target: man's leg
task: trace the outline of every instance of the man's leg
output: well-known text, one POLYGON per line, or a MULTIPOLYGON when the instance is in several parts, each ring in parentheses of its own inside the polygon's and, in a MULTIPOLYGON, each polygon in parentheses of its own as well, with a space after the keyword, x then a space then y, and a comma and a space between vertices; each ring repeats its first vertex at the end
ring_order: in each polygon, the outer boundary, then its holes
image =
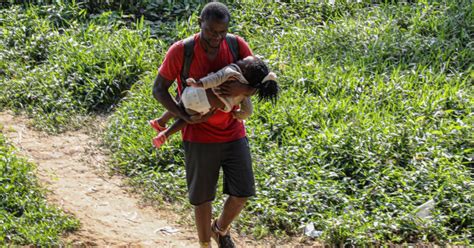
POLYGON ((235 141, 223 144, 222 145, 223 155, 222 165, 224 177, 224 193, 229 195, 224 205, 223 211, 216 222, 210 227, 213 232, 213 237, 219 245, 219 247, 236 247, 230 236, 228 231, 232 222, 240 213, 243 209, 248 198, 249 197, 255 195, 255 185, 249 146, 246 137, 235 141))
POLYGON ((234 219, 238 216, 245 206, 248 197, 255 195, 255 186, 250 148, 246 137, 233 142, 227 143, 224 148, 224 159, 223 163, 224 179, 224 193, 228 194, 229 196, 226 201, 222 212, 217 221, 217 225, 221 231, 226 231, 234 219))
POLYGON ((196 228, 198 232, 198 237, 200 242, 210 242, 211 232, 210 233, 211 229, 212 207, 212 202, 206 202, 202 204, 194 207, 196 228))
POLYGON ((246 197, 241 197, 229 196, 226 201, 222 212, 217 221, 217 225, 220 230, 223 231, 227 231, 228 228, 234 219, 238 216, 245 206, 245 202, 246 203, 248 198, 246 197))
POLYGON ((209 242, 211 234, 212 202, 215 197, 217 183, 219 175, 221 146, 220 144, 206 144, 183 141, 184 146, 186 166, 186 177, 190 202, 194 207, 196 226, 200 243, 209 242))

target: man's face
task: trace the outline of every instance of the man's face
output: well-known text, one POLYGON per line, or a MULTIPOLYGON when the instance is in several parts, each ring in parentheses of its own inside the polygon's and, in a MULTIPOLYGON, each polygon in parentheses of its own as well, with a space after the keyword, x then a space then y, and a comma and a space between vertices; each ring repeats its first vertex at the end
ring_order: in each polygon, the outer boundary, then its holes
POLYGON ((214 48, 218 48, 220 44, 225 37, 228 29, 229 20, 227 18, 218 20, 220 19, 201 20, 199 21, 201 29, 201 38, 206 42, 208 46, 214 48))

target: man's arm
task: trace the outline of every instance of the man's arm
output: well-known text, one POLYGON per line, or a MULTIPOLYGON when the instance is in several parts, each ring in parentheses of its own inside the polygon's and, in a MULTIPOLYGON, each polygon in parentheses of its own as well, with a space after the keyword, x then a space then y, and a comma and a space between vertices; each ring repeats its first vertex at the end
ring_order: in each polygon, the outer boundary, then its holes
POLYGON ((187 114, 184 110, 178 106, 169 93, 169 89, 173 82, 164 78, 159 73, 154 82, 153 91, 153 95, 155 99, 159 102, 169 111, 179 118, 185 120, 189 124, 193 124, 203 122, 207 120, 214 112, 212 111, 205 115, 199 118, 196 116, 191 116, 187 114))
POLYGON ((214 89, 214 92, 220 96, 224 97, 229 96, 236 96, 243 95, 249 97, 256 93, 256 88, 254 88, 248 85, 240 83, 239 81, 235 80, 229 80, 214 89))
POLYGON ((156 78, 155 79, 153 89, 153 95, 156 100, 162 104, 165 108, 176 116, 180 117, 182 116, 184 111, 180 109, 172 98, 169 92, 169 89, 173 82, 171 81, 166 79, 159 74, 158 74, 156 78))

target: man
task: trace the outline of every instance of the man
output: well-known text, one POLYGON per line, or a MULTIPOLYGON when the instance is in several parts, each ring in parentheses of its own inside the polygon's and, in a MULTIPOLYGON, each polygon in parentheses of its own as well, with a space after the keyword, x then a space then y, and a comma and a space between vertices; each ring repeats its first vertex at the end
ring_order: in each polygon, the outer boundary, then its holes
MULTIPOLYGON (((191 118, 185 111, 178 106, 169 93, 169 88, 177 78, 179 93, 183 88, 183 82, 179 75, 183 67, 184 53, 184 46, 183 41, 178 41, 170 47, 160 68, 154 83, 153 95, 165 108, 188 123, 182 133, 185 153, 186 175, 190 203, 194 205, 195 219, 199 240, 202 247, 210 247, 211 235, 221 247, 235 247, 229 233, 229 229, 232 222, 240 213, 249 197, 255 195, 254 179, 250 152, 243 123, 233 118, 232 113, 225 113, 219 110, 215 110, 204 116, 191 118), (224 173, 224 193, 229 195, 224 205, 223 211, 218 218, 211 223, 212 215, 212 201, 214 201, 220 167, 224 173)), ((228 9, 223 3, 211 2, 204 7, 198 19, 200 33, 194 35, 194 43, 193 58, 189 71, 189 77, 198 79, 218 70, 233 62, 233 56, 225 38, 230 20, 230 14, 228 9)), ((245 95, 249 96, 254 93, 254 89, 237 82, 227 82, 215 92, 221 95, 245 95)), ((241 38, 236 35, 238 44, 238 57, 243 58, 252 54, 248 44, 241 38)))

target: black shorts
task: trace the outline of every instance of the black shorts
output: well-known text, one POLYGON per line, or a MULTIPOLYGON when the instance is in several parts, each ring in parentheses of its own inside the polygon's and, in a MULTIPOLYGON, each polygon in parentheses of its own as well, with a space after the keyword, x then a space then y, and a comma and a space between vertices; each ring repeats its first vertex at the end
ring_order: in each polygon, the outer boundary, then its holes
POLYGON ((189 200, 192 205, 199 205, 206 202, 214 200, 216 194, 216 190, 220 169, 222 166, 224 177, 223 192, 229 195, 239 197, 249 197, 255 195, 255 182, 252 167, 252 163, 248 141, 246 137, 235 141, 224 143, 197 143, 185 141, 184 144, 186 168, 186 176, 189 196, 189 200))

